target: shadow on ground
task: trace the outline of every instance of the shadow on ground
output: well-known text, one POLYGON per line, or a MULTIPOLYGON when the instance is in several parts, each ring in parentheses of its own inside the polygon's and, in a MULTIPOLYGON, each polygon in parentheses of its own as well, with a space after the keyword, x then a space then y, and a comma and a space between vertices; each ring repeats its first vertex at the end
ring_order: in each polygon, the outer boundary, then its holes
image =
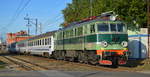
POLYGON ((135 67, 144 65, 144 62, 142 62, 146 59, 142 59, 138 60, 129 60, 128 59, 127 64, 123 65, 120 66, 127 67, 135 67))

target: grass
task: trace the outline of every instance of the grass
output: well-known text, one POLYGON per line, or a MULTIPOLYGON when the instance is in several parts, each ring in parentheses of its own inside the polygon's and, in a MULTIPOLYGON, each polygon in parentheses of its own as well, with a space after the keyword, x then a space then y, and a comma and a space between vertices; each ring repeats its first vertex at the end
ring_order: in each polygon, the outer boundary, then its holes
POLYGON ((150 71, 150 59, 147 59, 143 60, 129 60, 126 65, 123 65, 123 67, 125 67, 129 68, 134 71, 150 71))
POLYGON ((0 62, 0 69, 1 69, 5 68, 5 64, 7 64, 1 61, 0 62))
POLYGON ((147 59, 142 61, 143 65, 141 66, 137 66, 136 70, 146 71, 150 71, 150 59, 147 59))

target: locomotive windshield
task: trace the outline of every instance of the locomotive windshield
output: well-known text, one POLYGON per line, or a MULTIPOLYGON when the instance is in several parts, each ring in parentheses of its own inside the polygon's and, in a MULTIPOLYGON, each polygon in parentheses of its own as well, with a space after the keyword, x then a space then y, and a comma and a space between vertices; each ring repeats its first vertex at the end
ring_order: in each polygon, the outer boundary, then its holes
POLYGON ((123 23, 119 23, 117 24, 118 32, 125 32, 125 25, 123 23))
POLYGON ((98 24, 97 25, 98 31, 101 32, 110 32, 108 31, 113 32, 125 32, 125 24, 121 23, 109 23, 111 24, 105 23, 100 23, 98 24))
POLYGON ((110 24, 110 29, 113 33, 113 31, 116 32, 117 31, 116 24, 110 24))
POLYGON ((102 24, 97 24, 98 30, 98 31, 107 32, 109 31, 109 25, 105 23, 100 23, 102 24))

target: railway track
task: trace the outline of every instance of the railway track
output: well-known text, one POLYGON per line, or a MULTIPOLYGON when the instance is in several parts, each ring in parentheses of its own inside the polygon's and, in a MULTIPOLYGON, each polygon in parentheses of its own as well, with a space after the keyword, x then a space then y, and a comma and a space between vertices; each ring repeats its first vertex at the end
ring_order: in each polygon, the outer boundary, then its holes
POLYGON ((45 70, 49 70, 50 69, 44 66, 40 65, 39 65, 35 63, 22 59, 21 58, 13 57, 14 58, 19 60, 33 65, 41 68, 45 70))
POLYGON ((85 64, 81 63, 71 62, 60 60, 50 59, 41 57, 29 56, 25 56, 21 55, 23 56, 1 56, 0 58, 8 64, 9 64, 9 65, 11 69, 11 64, 13 69, 14 68, 16 70, 32 71, 48 70, 70 70, 68 71, 72 70, 75 71, 73 70, 78 71, 88 71, 88 70, 90 71, 94 70, 99 71, 129 71, 129 69, 127 68, 121 67, 113 69, 115 68, 111 68, 103 66, 95 65, 85 64))
POLYGON ((48 68, 34 63, 32 63, 28 61, 18 58, 10 56, 4 56, 4 58, 8 60, 22 68, 28 71, 32 71, 43 70, 48 70, 48 68))
MULTIPOLYGON (((28 58, 25 56, 23 59, 25 59, 26 62, 26 59, 29 60, 29 58, 34 60, 42 60, 42 61, 46 61, 50 63, 54 63, 55 64, 56 61, 57 63, 61 63, 61 65, 58 65, 57 67, 59 67, 59 66, 61 67, 61 66, 63 67, 63 66, 72 66, 73 65, 73 66, 76 65, 78 67, 78 66, 81 66, 81 67, 87 67, 87 68, 90 68, 95 70, 103 70, 103 71, 129 71, 129 69, 124 67, 119 67, 119 68, 112 68, 112 67, 108 67, 108 66, 101 66, 101 65, 91 65, 91 64, 78 63, 78 62, 69 62, 69 61, 64 61, 64 60, 55 60, 55 59, 48 59, 48 58, 43 58, 43 57, 28 56, 28 58), (26 58, 25 57, 26 57, 26 58)), ((48 66, 47 67, 51 68, 56 66, 51 65, 51 67, 48 66)), ((65 68, 66 69, 67 67, 65 68)), ((22 57, 23 57, 23 56, 22 57)), ((32 61, 31 61, 32 62, 32 61)), ((82 69, 82 68, 81 68, 82 69)), ((79 69, 80 70, 80 69, 79 69)))

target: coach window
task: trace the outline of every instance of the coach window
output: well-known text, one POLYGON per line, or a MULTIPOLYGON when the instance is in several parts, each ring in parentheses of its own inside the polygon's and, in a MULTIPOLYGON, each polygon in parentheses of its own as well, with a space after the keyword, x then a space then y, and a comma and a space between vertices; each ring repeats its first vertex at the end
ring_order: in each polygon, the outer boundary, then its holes
POLYGON ((31 47, 32 45, 31 41, 30 43, 29 41, 30 45, 31 47))
POLYGON ((100 23, 98 24, 97 25, 98 31, 103 32, 108 32, 109 31, 109 27, 108 24, 104 23, 100 23))
POLYGON ((47 45, 49 45, 49 38, 47 38, 47 45))
POLYGON ((42 39, 40 39, 40 45, 42 45, 42 39))
POLYGON ((64 30, 64 38, 66 38, 66 32, 64 30))
POLYGON ((50 45, 50 38, 48 38, 48 45, 50 45))
POLYGON ((121 23, 118 23, 117 26, 118 32, 126 32, 125 24, 121 23))
POLYGON ((40 40, 38 40, 38 45, 40 45, 40 40))
POLYGON ((74 32, 75 36, 77 36, 77 29, 75 27, 74 32))
POLYGON ((32 47, 33 45, 33 40, 32 42, 32 47))
POLYGON ((90 25, 90 33, 95 33, 95 24, 91 24, 93 25, 90 25))
POLYGON ((40 38, 40 45, 42 45, 42 42, 40 38))
POLYGON ((46 46, 48 42, 47 41, 47 37, 45 40, 45 44, 46 46))
POLYGON ((37 41, 35 41, 35 47, 37 45, 37 41))
POLYGON ((38 47, 40 45, 40 41, 38 39, 38 47))
POLYGON ((33 41, 31 42, 32 44, 33 47, 33 41))

